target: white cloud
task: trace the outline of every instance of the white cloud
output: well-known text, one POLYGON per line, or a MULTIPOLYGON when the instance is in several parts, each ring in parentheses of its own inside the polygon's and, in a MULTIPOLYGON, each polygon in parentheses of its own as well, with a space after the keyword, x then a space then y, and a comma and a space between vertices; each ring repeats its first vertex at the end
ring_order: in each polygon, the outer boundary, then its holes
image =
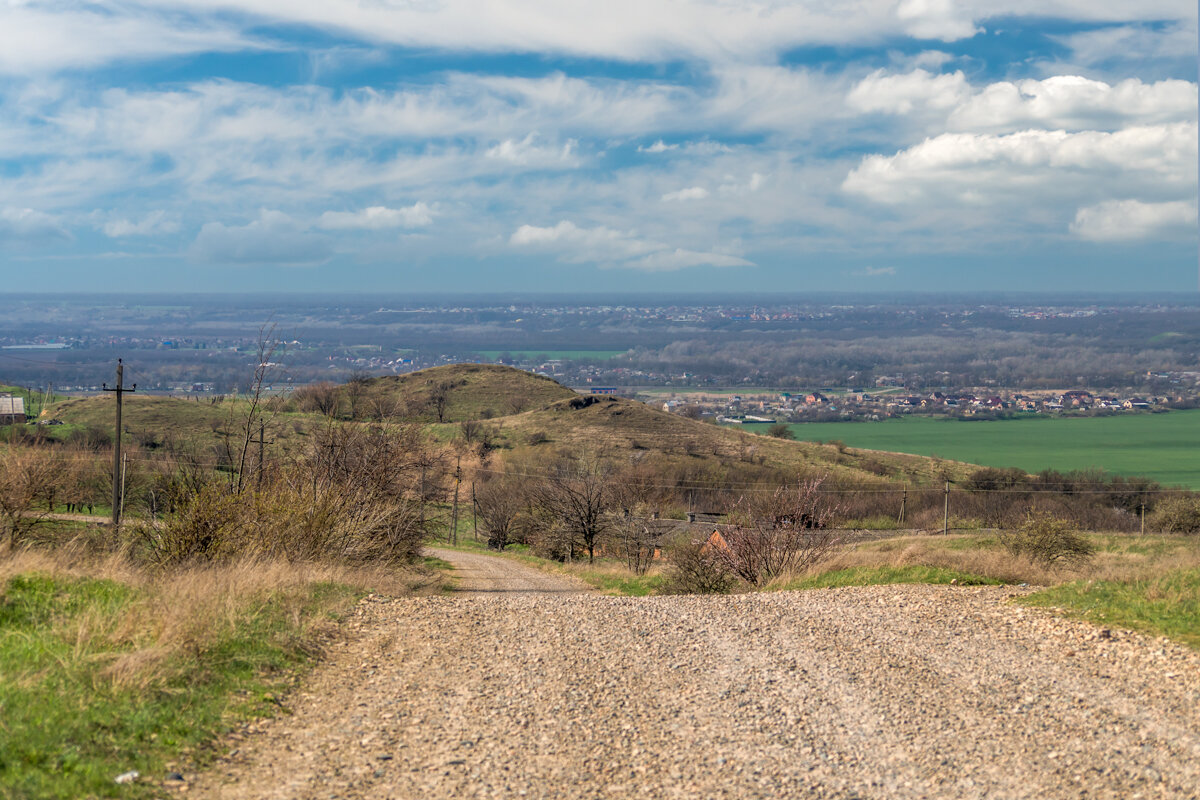
POLYGON ((216 222, 205 224, 193 244, 192 255, 196 260, 208 263, 304 265, 316 264, 326 261, 333 254, 328 242, 324 237, 305 232, 288 215, 278 211, 264 209, 260 213, 259 218, 243 226, 229 226, 216 222))
POLYGON ((646 271, 674 271, 687 268, 708 266, 721 268, 754 266, 753 262, 735 256, 719 253, 707 253, 677 248, 673 250, 662 250, 625 263, 621 266, 646 271))
POLYGON ((407 228, 423 227, 432 223, 434 210, 425 202, 418 202, 410 206, 394 209, 382 206, 372 206, 353 212, 325 211, 317 222, 320 228, 332 230, 357 229, 377 230, 400 227, 407 228))
POLYGON ((974 89, 961 71, 938 74, 921 69, 899 74, 878 70, 857 83, 846 96, 846 105, 858 111, 938 118, 931 126, 961 131, 1000 132, 1034 128, 1067 129, 1114 129, 1128 124, 1147 125, 1195 119, 1197 112, 1197 85, 1188 81, 1170 80, 1148 83, 1129 78, 1113 85, 1075 75, 1061 75, 1039 80, 1002 81, 974 89))
POLYGON ((665 144, 663 140, 659 139, 653 144, 647 147, 641 146, 637 148, 639 152, 653 153, 654 154, 662 153, 678 149, 679 144, 665 144))
POLYGON ((665 193, 661 196, 661 200, 665 202, 679 201, 700 200, 708 198, 710 194, 708 190, 703 187, 697 186, 690 187, 665 193))
POLYGON ((642 239, 632 232, 622 232, 603 226, 582 229, 566 219, 551 227, 522 225, 510 236, 510 245, 534 248, 555 254, 559 261, 567 263, 592 263, 604 267, 617 267, 648 271, 670 271, 699 266, 731 267, 736 266, 753 266, 752 262, 726 253, 697 251, 674 247, 658 242, 642 239))
POLYGON ((73 238, 69 232, 62 224, 58 217, 31 208, 4 207, 0 209, 0 242, 4 242, 37 245, 69 240, 73 238))
POLYGON ((1147 203, 1136 200, 1127 199, 1110 201, 1079 209, 1070 227, 1071 233, 1083 239, 1100 242, 1130 241, 1171 236, 1195 237, 1198 218, 1196 204, 1180 201, 1157 203, 1147 203))
POLYGON ((893 266, 878 267, 868 266, 863 269, 852 274, 863 277, 884 277, 895 276, 898 270, 893 266))
POLYGON ((970 90, 965 77, 961 70, 953 73, 933 74, 920 68, 906 74, 889 74, 882 68, 861 81, 851 90, 846 99, 851 108, 865 112, 880 112, 894 114, 908 114, 916 107, 938 109, 949 109, 959 104, 969 96, 970 90))
POLYGON ((1112 133, 1102 132, 1028 131, 1000 136, 988 134, 942 134, 891 156, 869 155, 844 179, 842 190, 882 203, 897 204, 934 200, 984 206, 1003 193, 1018 193, 1030 199, 1047 190, 1079 191, 1082 186, 1106 187, 1118 176, 1120 184, 1132 183, 1168 191, 1192 191, 1196 177, 1197 126, 1194 122, 1132 128, 1112 133))
POLYGON ((172 233, 179 230, 179 223, 164 210, 155 210, 136 220, 130 220, 126 218, 111 219, 103 224, 102 229, 105 235, 111 238, 119 238, 133 236, 149 236, 161 233, 172 233))
POLYGON ((1079 129, 1112 127, 1130 121, 1143 125, 1196 119, 1197 110, 1197 85, 1188 81, 1170 80, 1147 84, 1135 79, 1129 79, 1114 85, 1077 76, 1057 76, 1042 80, 993 83, 957 107, 949 117, 949 125, 956 130, 1010 130, 1033 126, 1050 128, 1079 129))
POLYGON ((906 33, 917 38, 951 41, 972 37, 981 30, 975 23, 970 11, 964 4, 955 0, 902 0, 895 13, 906 33))
POLYGON ((209 52, 262 49, 264 44, 217 20, 180 23, 140 9, 94 6, 90 8, 45 8, 49 3, 30 2, 0 6, 0 73, 31 74, 70 68, 88 68, 112 62, 209 52))
POLYGON ((540 166, 563 167, 577 166, 580 160, 573 155, 578 142, 570 140, 560 147, 550 147, 539 145, 537 134, 532 133, 520 140, 507 139, 487 149, 484 157, 522 166, 540 166))
POLYGON ((1071 61, 1087 66, 1117 62, 1140 64, 1156 61, 1180 62, 1185 61, 1195 63, 1197 27, 1193 20, 1162 26, 1126 25, 1085 31, 1054 38, 1072 51, 1071 61))

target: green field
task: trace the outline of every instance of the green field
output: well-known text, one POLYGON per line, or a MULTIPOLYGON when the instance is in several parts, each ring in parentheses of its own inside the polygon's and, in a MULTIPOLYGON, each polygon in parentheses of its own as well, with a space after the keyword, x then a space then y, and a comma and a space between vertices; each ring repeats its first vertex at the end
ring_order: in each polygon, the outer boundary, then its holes
POLYGON ((548 360, 581 360, 585 359, 606 360, 625 354, 626 350, 486 350, 477 351, 479 355, 492 359, 497 358, 502 355, 509 357, 520 359, 544 357, 548 360))
POLYGON ((803 423, 789 426, 795 438, 802 441, 840 440, 852 447, 939 457, 996 467, 1017 467, 1034 473, 1043 470, 1101 469, 1109 473, 1146 476, 1168 486, 1180 485, 1200 491, 1200 409, 1156 414, 1136 414, 1086 418, 1038 417, 997 421, 957 421, 914 416, 875 422, 803 423))

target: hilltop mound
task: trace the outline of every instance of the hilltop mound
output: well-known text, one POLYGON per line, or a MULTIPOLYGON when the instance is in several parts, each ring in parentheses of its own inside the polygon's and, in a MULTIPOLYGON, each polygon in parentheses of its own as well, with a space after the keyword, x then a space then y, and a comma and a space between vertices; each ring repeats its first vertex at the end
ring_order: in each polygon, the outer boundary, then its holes
POLYGON ((379 377, 349 383, 337 388, 342 413, 356 417, 391 416, 400 415, 432 422, 455 422, 517 414, 532 408, 541 408, 551 403, 576 396, 575 392, 549 378, 506 366, 477 364, 455 364, 430 368, 403 375, 379 377))
POLYGON ((670 414, 637 401, 610 396, 577 396, 501 420, 505 437, 516 446, 529 442, 588 448, 610 453, 649 451, 673 459, 735 461, 797 471, 826 471, 841 479, 878 481, 882 478, 929 479, 934 473, 934 463, 928 458, 777 439, 670 414))

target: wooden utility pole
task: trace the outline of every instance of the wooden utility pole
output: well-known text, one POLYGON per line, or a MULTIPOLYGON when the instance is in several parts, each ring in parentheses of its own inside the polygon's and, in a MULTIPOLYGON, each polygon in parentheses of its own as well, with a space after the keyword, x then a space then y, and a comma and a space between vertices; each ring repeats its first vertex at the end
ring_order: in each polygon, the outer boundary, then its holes
POLYGON ((903 525, 905 516, 907 497, 907 487, 903 488, 902 500, 900 510, 898 517, 898 525, 903 525))
POLYGON ((114 528, 119 527, 121 516, 121 507, 123 495, 123 476, 121 450, 122 444, 122 410, 124 393, 136 391, 136 383, 129 389, 124 388, 123 381, 123 360, 119 358, 116 370, 116 388, 110 389, 105 382, 102 386, 103 391, 115 393, 116 399, 115 433, 114 440, 112 476, 112 524, 114 528))
POLYGON ((265 468, 265 448, 266 444, 273 443, 274 440, 265 440, 265 422, 260 422, 258 437, 257 441, 258 445, 258 470, 256 482, 257 488, 261 490, 265 468))
POLYGON ((946 479, 944 491, 944 514, 943 535, 948 535, 948 517, 949 507, 950 485, 950 481, 946 479))
POLYGON ((473 528, 474 538, 477 543, 479 541, 478 530, 478 521, 477 517, 478 513, 478 507, 477 503, 474 478, 473 480, 471 489, 472 495, 471 493, 473 521, 473 528))
POLYGON ((1140 508, 1140 516, 1141 522, 1140 531, 1141 535, 1145 536, 1145 503, 1143 502, 1140 508))
POLYGON ((458 505, 461 479, 461 456, 459 456, 456 462, 455 481, 454 497, 453 502, 451 534, 453 544, 457 544, 458 505))

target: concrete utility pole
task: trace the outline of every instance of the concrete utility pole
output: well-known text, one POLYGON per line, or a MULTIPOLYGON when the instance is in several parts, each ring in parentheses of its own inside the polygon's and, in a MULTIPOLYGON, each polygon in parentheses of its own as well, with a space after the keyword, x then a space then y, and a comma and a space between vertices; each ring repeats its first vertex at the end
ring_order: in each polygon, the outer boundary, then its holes
POLYGON ((122 445, 122 410, 124 393, 136 391, 136 383, 129 389, 124 388, 123 381, 123 360, 119 358, 116 370, 116 388, 110 389, 105 382, 102 386, 103 391, 116 393, 116 409, 112 477, 113 488, 112 495, 112 524, 115 530, 120 524, 123 493, 123 476, 121 449, 122 445))

